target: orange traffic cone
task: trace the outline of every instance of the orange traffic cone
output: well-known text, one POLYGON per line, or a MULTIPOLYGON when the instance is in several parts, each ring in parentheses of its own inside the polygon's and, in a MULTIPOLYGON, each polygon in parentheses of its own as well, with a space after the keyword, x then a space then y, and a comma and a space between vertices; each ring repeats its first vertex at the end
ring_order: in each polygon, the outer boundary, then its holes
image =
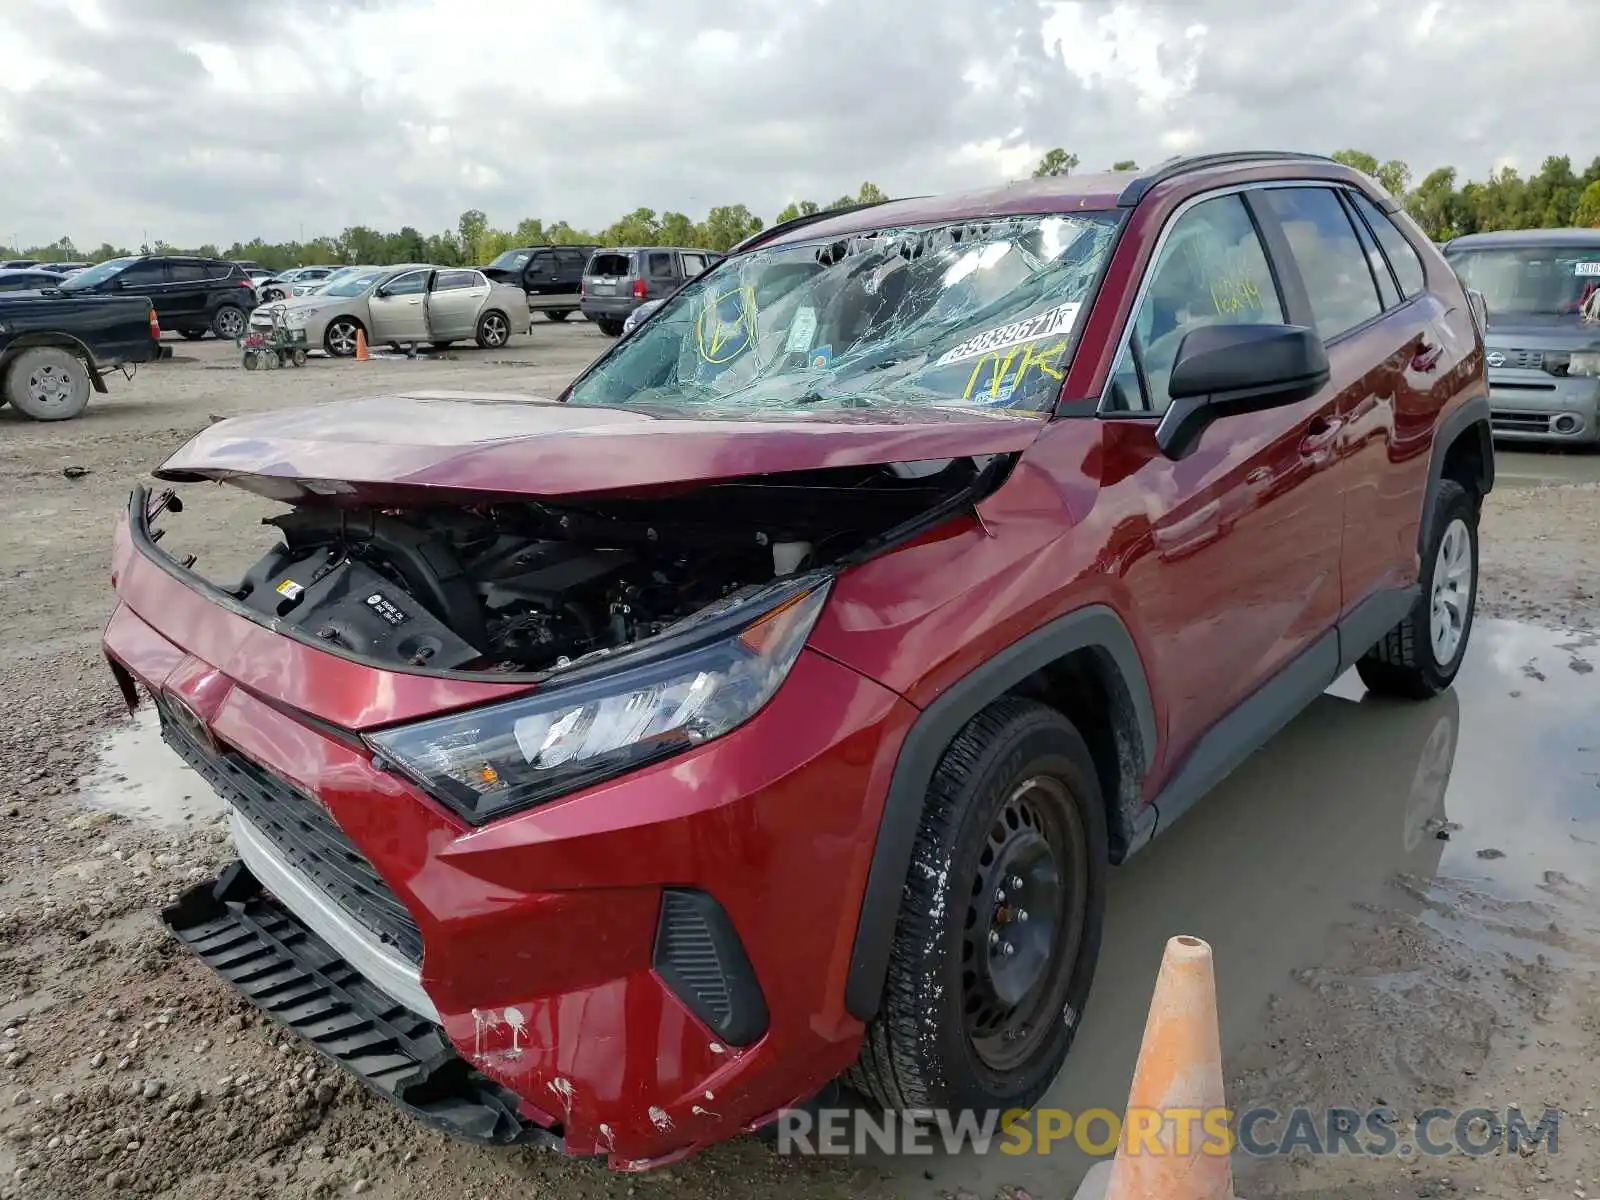
POLYGON ((356 344, 355 359, 358 361, 368 361, 370 357, 364 330, 358 328, 356 336, 356 344))
POLYGON ((1078 1192, 1082 1196, 1103 1194, 1103 1200, 1234 1200, 1230 1161, 1213 1131, 1225 1104, 1218 1015, 1211 946, 1196 937, 1172 937, 1166 945, 1131 1086, 1121 1141, 1113 1162, 1097 1164, 1078 1192), (1177 1121, 1189 1122, 1188 1129, 1179 1130, 1177 1121))

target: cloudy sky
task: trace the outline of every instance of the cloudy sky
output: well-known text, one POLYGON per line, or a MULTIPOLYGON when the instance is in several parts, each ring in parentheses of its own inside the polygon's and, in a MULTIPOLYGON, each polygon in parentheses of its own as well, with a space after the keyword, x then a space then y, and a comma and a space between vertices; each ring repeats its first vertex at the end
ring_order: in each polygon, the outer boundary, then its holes
POLYGON ((462 209, 480 207, 501 228, 529 215, 595 228, 638 206, 702 215, 710 205, 742 201, 767 219, 792 198, 830 199, 870 179, 892 194, 916 194, 1024 175, 1043 149, 1062 144, 1091 169, 1125 157, 1147 164, 1183 150, 1272 146, 1325 152, 1350 145, 1427 170, 1448 162, 1477 177, 1500 163, 1533 170, 1547 153, 1570 153, 1579 167, 1600 153, 1600 1, 1576 0, 885 0, 0 0, 0 241, 138 244, 146 234, 182 245, 339 232, 344 226, 451 228, 462 209))

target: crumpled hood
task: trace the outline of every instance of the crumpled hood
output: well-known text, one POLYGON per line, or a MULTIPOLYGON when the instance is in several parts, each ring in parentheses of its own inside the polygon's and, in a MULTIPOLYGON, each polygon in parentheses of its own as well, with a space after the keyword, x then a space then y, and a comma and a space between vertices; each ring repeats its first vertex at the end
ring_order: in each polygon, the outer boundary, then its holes
POLYGON ((633 410, 582 406, 508 393, 414 392, 240 417, 217 422, 195 436, 153 474, 172 483, 215 479, 285 502, 369 503, 571 496, 645 490, 778 472, 933 460, 1019 451, 1030 445, 1045 424, 1041 418, 976 409, 861 410, 739 419, 696 420, 657 416, 633 410))

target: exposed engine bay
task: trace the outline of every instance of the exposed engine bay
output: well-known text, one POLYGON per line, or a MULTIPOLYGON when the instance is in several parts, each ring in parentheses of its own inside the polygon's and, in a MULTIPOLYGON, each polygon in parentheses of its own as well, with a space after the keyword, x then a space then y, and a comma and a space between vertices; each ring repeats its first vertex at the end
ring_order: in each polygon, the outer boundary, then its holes
POLYGON ((795 572, 845 564, 966 509, 995 483, 1005 462, 989 457, 787 474, 697 487, 675 494, 557 504, 532 500, 475 507, 375 508, 300 507, 265 520, 283 539, 227 591, 240 603, 273 625, 370 661, 413 669, 542 672, 661 633, 706 608, 795 572))

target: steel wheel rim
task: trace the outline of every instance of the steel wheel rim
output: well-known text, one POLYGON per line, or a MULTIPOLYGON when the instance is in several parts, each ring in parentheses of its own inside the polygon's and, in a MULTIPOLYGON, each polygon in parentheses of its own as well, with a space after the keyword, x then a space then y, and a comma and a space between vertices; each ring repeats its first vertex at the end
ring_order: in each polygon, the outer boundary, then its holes
POLYGON ((1084 935, 1088 903, 1087 837, 1078 812, 1061 780, 1040 775, 1020 782, 1001 806, 989 830, 971 886, 963 933, 960 999, 963 1024, 971 1049, 986 1068, 998 1072, 1012 1070, 1033 1052, 1043 1028, 1060 1017, 1084 935))
POLYGON ((1443 666, 1452 662, 1464 638, 1473 581, 1473 570, 1470 533, 1463 519, 1453 518, 1446 528, 1439 544, 1433 571, 1430 610, 1430 638, 1436 663, 1443 666))
POLYGON ((505 321, 496 314, 491 314, 484 319, 484 326, 485 340, 493 346, 500 346, 505 339, 508 328, 505 321))
POLYGON ((327 336, 330 346, 339 354, 353 353, 355 346, 355 328, 347 322, 340 322, 329 328, 327 336))
POLYGON ((65 408, 71 403, 74 383, 67 373, 50 364, 44 364, 34 369, 28 376, 27 387, 29 398, 35 404, 43 408, 65 408))

